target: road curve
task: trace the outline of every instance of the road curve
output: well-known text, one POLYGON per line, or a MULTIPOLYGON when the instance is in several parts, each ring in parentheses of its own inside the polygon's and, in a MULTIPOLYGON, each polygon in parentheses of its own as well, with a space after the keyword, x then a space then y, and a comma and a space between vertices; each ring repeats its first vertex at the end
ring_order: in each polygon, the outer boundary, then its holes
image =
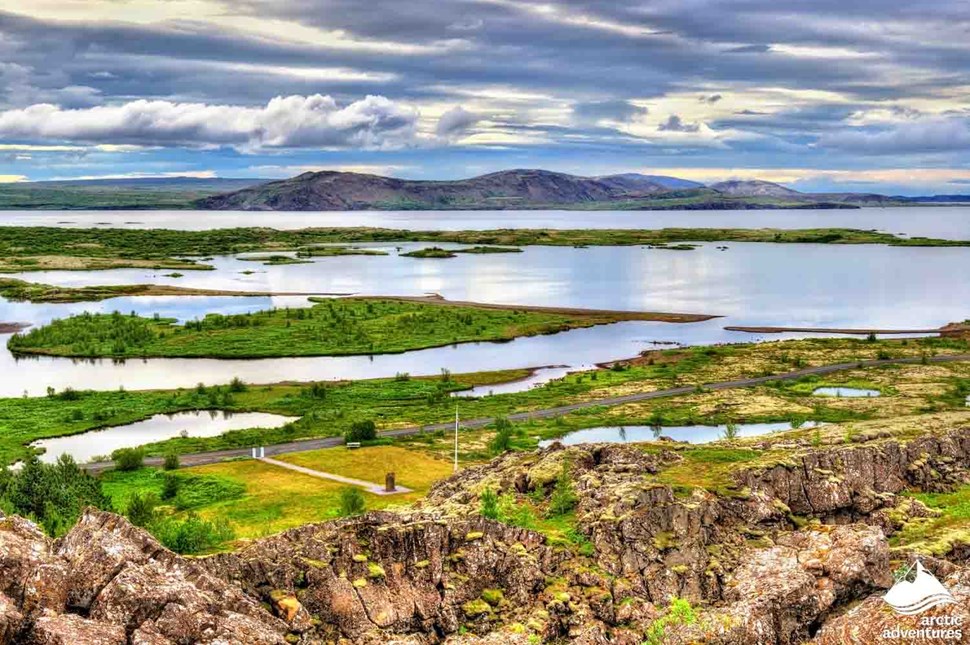
MULTIPOLYGON (((774 381, 792 380, 811 375, 822 375, 862 367, 873 367, 895 364, 917 364, 923 361, 922 356, 912 358, 876 359, 839 363, 802 369, 787 373, 704 384, 702 388, 710 390, 724 390, 750 387, 774 381)), ((616 406, 634 402, 685 395, 696 391, 696 386, 679 387, 598 399, 560 406, 511 414, 506 417, 511 421, 522 421, 560 416, 579 410, 599 406, 616 406)), ((345 442, 341 436, 301 440, 265 446, 266 456, 306 451, 339 446, 345 442)), ((181 466, 198 466, 236 459, 251 457, 251 448, 236 448, 216 451, 180 455, 181 466)), ((424 432, 431 432, 453 429, 453 421, 428 425, 406 427, 382 432, 381 437, 402 437, 424 432)), ((970 354, 952 354, 954 355, 929 356, 924 359, 929 363, 941 363, 970 361, 970 354)), ((101 461, 82 465, 87 471, 94 473, 102 472, 115 466, 112 461, 101 461)), ((480 428, 493 422, 494 418, 479 418, 461 421, 461 426, 467 428, 480 428)), ((145 465, 162 466, 163 459, 159 457, 145 458, 145 465)))

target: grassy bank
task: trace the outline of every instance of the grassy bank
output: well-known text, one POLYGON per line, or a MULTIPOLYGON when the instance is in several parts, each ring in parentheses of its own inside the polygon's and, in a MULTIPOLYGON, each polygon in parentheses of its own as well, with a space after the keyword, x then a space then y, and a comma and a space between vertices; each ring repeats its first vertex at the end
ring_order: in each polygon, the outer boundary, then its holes
MULTIPOLYGON (((417 378, 408 376, 338 383, 255 385, 235 389, 225 386, 164 391, 62 392, 46 397, 0 399, 0 464, 22 459, 31 440, 77 433, 100 427, 127 424, 156 414, 201 409, 266 412, 301 418, 281 428, 240 430, 209 438, 178 438, 148 446, 149 454, 185 453, 273 444, 305 438, 343 435, 355 421, 374 420, 380 430, 450 422, 458 403, 463 419, 496 417, 574 403, 679 386, 692 386, 692 392, 678 397, 586 408, 558 418, 517 424, 523 430, 522 447, 532 446, 538 438, 558 436, 573 429, 602 425, 676 425, 819 419, 833 421, 903 416, 938 410, 966 409, 959 394, 970 380, 970 364, 961 363, 854 369, 811 384, 870 383, 886 392, 884 397, 849 399, 811 397, 804 382, 724 391, 706 391, 701 384, 790 371, 804 367, 888 356, 896 357, 968 352, 968 342, 933 339, 870 342, 856 339, 811 339, 749 345, 657 351, 625 366, 575 374, 526 391, 455 401, 450 392, 522 378, 525 370, 417 378)), ((462 449, 465 459, 486 456, 491 430, 463 430, 462 449)), ((428 432, 409 441, 444 456, 450 448, 447 437, 428 432)))
POLYGON ((551 333, 626 320, 661 320, 670 318, 661 314, 541 308, 461 305, 433 299, 386 299, 350 298, 324 300, 310 308, 274 309, 240 315, 210 315, 179 327, 170 319, 140 317, 132 315, 86 313, 53 322, 9 339, 8 346, 13 352, 78 357, 200 357, 231 358, 377 354, 392 353, 468 342, 509 340, 522 336, 551 333))
POLYGON ((49 227, 2 227, 0 231, 0 272, 52 269, 99 269, 126 266, 139 266, 180 269, 207 268, 203 264, 177 259, 184 256, 198 257, 260 251, 302 251, 320 244, 345 244, 357 242, 397 242, 408 241, 515 247, 530 245, 580 246, 627 245, 663 246, 688 242, 739 242, 849 244, 883 244, 899 246, 968 246, 970 242, 914 237, 899 237, 888 233, 838 228, 788 230, 776 229, 671 228, 656 230, 580 230, 508 229, 484 231, 413 231, 373 228, 318 228, 284 231, 265 228, 244 228, 186 231, 159 229, 73 229, 49 227))

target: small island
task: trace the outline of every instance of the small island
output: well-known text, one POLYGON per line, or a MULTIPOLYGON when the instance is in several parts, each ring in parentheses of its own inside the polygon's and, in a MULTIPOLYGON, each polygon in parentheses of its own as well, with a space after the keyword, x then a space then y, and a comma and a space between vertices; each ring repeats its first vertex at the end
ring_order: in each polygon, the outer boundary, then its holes
POLYGON ((155 357, 255 358, 297 356, 333 356, 395 353, 468 342, 505 341, 524 336, 552 333, 627 320, 690 322, 706 320, 712 316, 498 305, 415 298, 360 298, 315 298, 313 307, 262 310, 254 313, 231 315, 210 314, 179 326, 174 319, 133 315, 85 313, 59 320, 9 339, 7 347, 15 353, 93 358, 98 357, 126 358, 155 357))

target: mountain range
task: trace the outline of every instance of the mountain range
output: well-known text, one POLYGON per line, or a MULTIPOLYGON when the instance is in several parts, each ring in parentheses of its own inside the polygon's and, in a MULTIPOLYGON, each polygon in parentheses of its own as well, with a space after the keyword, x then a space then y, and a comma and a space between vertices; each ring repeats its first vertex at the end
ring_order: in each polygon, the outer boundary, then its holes
POLYGON ((731 180, 706 185, 677 177, 631 173, 587 177, 537 169, 513 169, 460 180, 409 180, 362 173, 331 171, 309 172, 285 180, 169 177, 36 182, 0 185, 0 209, 178 209, 273 211, 410 210, 502 210, 527 209, 612 210, 699 210, 789 208, 857 208, 861 206, 897 206, 916 203, 952 204, 970 201, 968 195, 939 195, 920 197, 890 196, 872 193, 806 193, 763 180, 731 180))

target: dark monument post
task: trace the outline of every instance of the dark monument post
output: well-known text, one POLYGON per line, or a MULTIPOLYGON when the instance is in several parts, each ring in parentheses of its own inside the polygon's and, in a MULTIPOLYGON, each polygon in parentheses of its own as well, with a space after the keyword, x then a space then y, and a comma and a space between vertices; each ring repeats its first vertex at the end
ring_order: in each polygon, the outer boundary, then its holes
POLYGON ((395 472, 390 472, 386 474, 385 481, 385 492, 393 492, 396 490, 395 481, 395 472))

